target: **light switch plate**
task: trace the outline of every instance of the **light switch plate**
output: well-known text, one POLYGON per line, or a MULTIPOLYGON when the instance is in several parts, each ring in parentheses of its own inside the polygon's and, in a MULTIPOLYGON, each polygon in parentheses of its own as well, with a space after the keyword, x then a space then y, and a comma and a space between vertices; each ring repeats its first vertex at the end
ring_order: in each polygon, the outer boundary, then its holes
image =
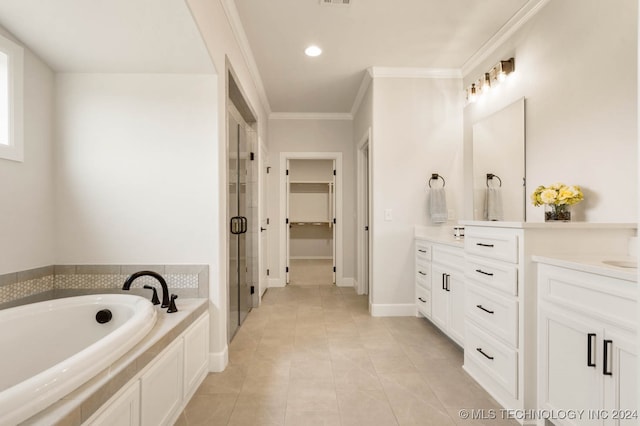
POLYGON ((385 209, 384 214, 384 220, 387 221, 391 221, 393 220, 392 215, 392 210, 390 209, 385 209))

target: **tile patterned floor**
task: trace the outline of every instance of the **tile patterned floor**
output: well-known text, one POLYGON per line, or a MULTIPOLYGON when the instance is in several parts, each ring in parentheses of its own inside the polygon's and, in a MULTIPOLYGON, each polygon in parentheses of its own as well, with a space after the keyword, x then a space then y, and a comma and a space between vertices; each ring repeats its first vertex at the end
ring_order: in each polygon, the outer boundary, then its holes
POLYGON ((290 268, 290 285, 333 285, 333 261, 330 259, 291 259, 289 264, 290 268))
POLYGON ((269 289, 265 295, 262 306, 252 311, 230 345, 230 364, 224 372, 209 374, 178 420, 177 425, 285 425, 289 426, 338 425, 374 426, 379 425, 517 425, 514 421, 498 420, 473 421, 460 419, 458 411, 465 408, 500 410, 498 404, 462 370, 463 352, 425 319, 408 317, 394 318, 373 318, 367 312, 367 296, 357 296, 353 290, 331 286, 290 286, 282 289, 269 289))

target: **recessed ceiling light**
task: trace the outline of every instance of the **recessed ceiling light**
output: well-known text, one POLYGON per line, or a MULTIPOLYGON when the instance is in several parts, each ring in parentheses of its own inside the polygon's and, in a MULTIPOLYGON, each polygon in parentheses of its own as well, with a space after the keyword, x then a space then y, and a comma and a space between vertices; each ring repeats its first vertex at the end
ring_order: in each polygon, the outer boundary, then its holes
POLYGON ((305 53, 307 56, 314 57, 319 56, 322 52, 322 48, 321 50, 318 46, 312 45, 305 49, 305 53))

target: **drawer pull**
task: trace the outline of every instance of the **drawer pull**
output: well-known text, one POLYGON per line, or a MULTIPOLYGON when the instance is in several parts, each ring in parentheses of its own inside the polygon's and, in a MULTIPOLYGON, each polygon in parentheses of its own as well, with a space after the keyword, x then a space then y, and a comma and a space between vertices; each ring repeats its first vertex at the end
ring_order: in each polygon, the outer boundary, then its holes
POLYGON ((418 249, 419 252, 421 253, 425 253, 425 255, 427 251, 422 249, 418 249))
POLYGON ((612 344, 612 340, 604 340, 603 351, 603 375, 607 375, 611 376, 613 375, 612 371, 608 371, 609 357, 609 348, 610 348, 612 344))
POLYGON ((477 351, 487 358, 487 359, 492 360, 495 358, 493 357, 488 355, 481 349, 483 348, 476 348, 477 351))
POLYGON ((481 305, 476 305, 477 307, 478 308, 490 314, 494 314, 496 312, 487 309, 485 308, 481 305))
POLYGON ((483 271, 480 269, 476 269, 475 271, 481 274, 483 274, 488 276, 492 276, 495 274, 483 271))
POLYGON ((596 336, 596 334, 594 333, 588 333, 587 338, 587 366, 590 367, 596 367, 596 363, 593 360, 593 340, 596 336))
POLYGON ((475 244, 478 246, 493 248, 494 246, 493 244, 477 243, 475 244))
POLYGON ((427 274, 421 271, 418 271, 418 273, 424 276, 428 275, 427 274))
POLYGON ((424 303, 426 303, 426 300, 421 297, 418 297, 418 300, 424 303))

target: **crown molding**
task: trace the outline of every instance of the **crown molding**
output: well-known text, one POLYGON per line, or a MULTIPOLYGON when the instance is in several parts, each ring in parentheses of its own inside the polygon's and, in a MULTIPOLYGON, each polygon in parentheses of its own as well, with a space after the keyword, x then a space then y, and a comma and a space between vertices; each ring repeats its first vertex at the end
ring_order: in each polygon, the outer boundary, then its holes
POLYGON ((263 82, 253 54, 237 10, 234 0, 222 0, 221 2, 226 16, 242 55, 245 61, 263 107, 268 117, 271 113, 271 109, 263 82))
POLYGON ((527 22, 537 14, 550 0, 530 0, 500 28, 500 30, 486 42, 462 65, 461 70, 462 76, 466 76, 484 61, 488 58, 518 30, 527 22))
POLYGON ((273 112, 269 114, 269 119, 278 120, 353 120, 353 115, 350 113, 307 113, 285 112, 273 112))
POLYGON ((351 116, 355 117, 356 114, 360 107, 365 94, 369 87, 372 81, 372 75, 370 69, 367 69, 363 77, 362 81, 351 108, 351 116))
POLYGON ((372 78, 462 78, 462 75, 459 69, 443 68, 413 68, 391 67, 378 67, 374 66, 369 68, 368 71, 372 78))

